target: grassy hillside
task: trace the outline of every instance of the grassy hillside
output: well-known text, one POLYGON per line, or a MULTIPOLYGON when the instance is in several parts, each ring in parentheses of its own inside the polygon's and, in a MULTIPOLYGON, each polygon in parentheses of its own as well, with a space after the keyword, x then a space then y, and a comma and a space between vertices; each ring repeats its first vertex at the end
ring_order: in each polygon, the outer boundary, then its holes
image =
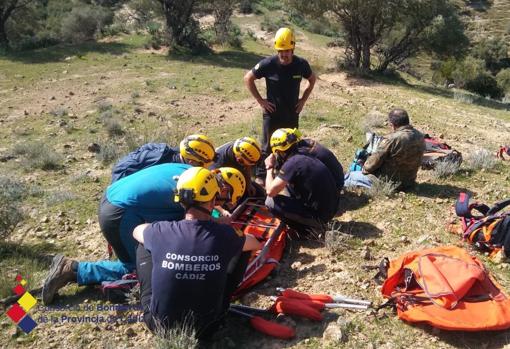
POLYGON ((486 34, 484 35, 502 36, 506 38, 510 38, 510 2, 503 0, 494 0, 490 1, 472 1, 467 3, 465 7, 469 16, 468 22, 469 24, 469 30, 472 37, 476 38, 481 35, 486 34))
MULTIPOLYGON (((261 126, 261 111, 245 89, 241 80, 245 72, 272 50, 265 40, 246 40, 242 50, 219 49, 213 54, 204 57, 168 56, 166 52, 145 50, 142 36, 124 36, 112 41, 78 46, 65 46, 0 58, 0 145, 2 190, 18 187, 26 193, 22 203, 26 217, 10 237, 0 242, 0 297, 9 296, 16 272, 28 277, 31 288, 40 285, 53 254, 62 253, 80 260, 97 260, 106 256, 106 247, 98 226, 96 209, 103 191, 109 182, 111 160, 144 142, 159 140, 175 144, 187 133, 202 132, 212 137, 216 146, 242 135, 259 135, 261 126), (101 146, 100 154, 92 152, 91 142, 101 146)), ((242 299, 243 303, 265 307, 276 286, 290 287, 309 292, 341 293, 382 303, 379 288, 372 279, 376 272, 365 267, 377 265, 382 256, 393 258, 407 251, 443 244, 463 244, 456 235, 447 232, 451 206, 459 192, 468 190, 479 200, 490 203, 510 196, 509 164, 499 162, 491 170, 474 170, 466 167, 449 179, 436 179, 431 172, 421 171, 415 191, 374 199, 363 192, 347 192, 343 200, 346 212, 337 219, 334 245, 293 241, 278 274, 242 299)), ((456 99, 451 91, 429 87, 406 76, 401 81, 371 80, 352 77, 344 73, 327 73, 325 67, 332 64, 337 51, 325 47, 326 40, 299 30, 297 54, 310 58, 314 69, 320 73, 318 83, 301 117, 300 125, 305 135, 315 138, 332 149, 347 168, 356 148, 362 145, 365 125, 372 125, 394 107, 402 107, 408 110, 414 125, 425 132, 440 136, 467 156, 480 146, 494 152, 500 144, 510 144, 510 114, 507 110, 466 103, 456 99)), ((215 347, 272 348, 318 348, 322 346, 354 348, 405 348, 412 343, 421 348, 499 348, 510 344, 510 332, 488 333, 449 333, 424 326, 410 326, 398 320, 391 310, 361 312, 330 311, 322 324, 296 319, 297 338, 287 343, 258 335, 239 319, 229 320, 229 327, 215 342, 215 347), (341 343, 323 342, 324 327, 336 321, 343 324, 344 337, 341 343)), ((2 315, 0 341, 5 347, 152 347, 154 339, 140 323, 128 324, 121 320, 104 323, 78 323, 80 316, 93 314, 98 316, 129 315, 102 308, 104 301, 96 289, 71 286, 64 289, 54 308, 39 308, 30 312, 39 325, 30 335, 17 334, 9 319, 2 315), (38 321, 42 315, 59 319, 55 324, 38 321), (90 305, 93 310, 84 312, 83 305, 90 305), (76 316, 75 320, 63 320, 63 316, 76 316)), ((506 290, 510 290, 509 264, 496 264, 478 253, 506 290)), ((240 25, 248 25, 252 19, 240 18, 240 25)))

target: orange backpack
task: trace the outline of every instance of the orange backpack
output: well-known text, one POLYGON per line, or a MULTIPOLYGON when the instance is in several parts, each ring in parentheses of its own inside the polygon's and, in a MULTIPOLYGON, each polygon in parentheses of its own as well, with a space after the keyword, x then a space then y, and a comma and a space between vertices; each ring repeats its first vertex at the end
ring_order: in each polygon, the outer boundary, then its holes
POLYGON ((382 293, 384 297, 389 298, 389 302, 396 306, 398 317, 403 320, 414 323, 423 322, 442 329, 449 330, 479 331, 484 330, 500 330, 510 328, 510 300, 477 258, 470 255, 466 250, 453 246, 444 246, 420 251, 410 252, 390 262, 387 278, 382 287, 382 293))

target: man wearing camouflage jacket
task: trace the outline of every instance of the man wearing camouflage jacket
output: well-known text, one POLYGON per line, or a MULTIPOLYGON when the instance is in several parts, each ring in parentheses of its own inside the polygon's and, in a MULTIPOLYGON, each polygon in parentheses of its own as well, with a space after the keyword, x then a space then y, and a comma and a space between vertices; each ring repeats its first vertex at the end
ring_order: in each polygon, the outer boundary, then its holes
POLYGON ((394 109, 389 114, 388 120, 394 132, 387 136, 379 145, 376 151, 369 156, 364 165, 362 171, 353 171, 347 174, 345 180, 345 186, 359 186, 370 187, 375 179, 383 179, 390 180, 399 184, 398 189, 404 190, 408 189, 414 185, 419 167, 420 167, 425 147, 423 134, 418 131, 409 124, 409 118, 407 112, 402 109, 394 109))

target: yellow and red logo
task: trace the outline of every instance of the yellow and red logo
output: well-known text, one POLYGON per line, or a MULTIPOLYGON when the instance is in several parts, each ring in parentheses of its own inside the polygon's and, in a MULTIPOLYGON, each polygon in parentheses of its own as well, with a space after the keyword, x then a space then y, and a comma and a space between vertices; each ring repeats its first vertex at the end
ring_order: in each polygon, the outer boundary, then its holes
POLYGON ((32 319, 28 313, 30 309, 34 307, 37 301, 30 293, 26 291, 24 287, 27 283, 19 273, 16 277, 17 285, 12 289, 14 293, 20 297, 16 303, 14 304, 7 310, 6 315, 22 330, 27 334, 31 332, 38 324, 32 319))

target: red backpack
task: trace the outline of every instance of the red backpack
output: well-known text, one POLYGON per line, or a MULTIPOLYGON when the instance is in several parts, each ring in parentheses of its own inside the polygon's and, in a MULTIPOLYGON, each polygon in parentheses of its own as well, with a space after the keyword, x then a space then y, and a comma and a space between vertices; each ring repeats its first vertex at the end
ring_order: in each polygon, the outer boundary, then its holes
POLYGON ((500 201, 491 206, 477 202, 470 203, 470 195, 467 193, 460 193, 457 201, 455 205, 455 211, 460 220, 460 232, 465 240, 473 244, 480 250, 489 252, 494 255, 497 252, 502 249, 506 256, 510 256, 510 210, 504 210, 510 203, 510 199, 500 201))
POLYGON ((458 151, 451 148, 448 144, 443 142, 439 139, 426 134, 424 135, 425 147, 425 151, 422 159, 422 163, 421 168, 427 170, 434 169, 437 163, 446 161, 461 164, 462 162, 462 154, 458 151))

